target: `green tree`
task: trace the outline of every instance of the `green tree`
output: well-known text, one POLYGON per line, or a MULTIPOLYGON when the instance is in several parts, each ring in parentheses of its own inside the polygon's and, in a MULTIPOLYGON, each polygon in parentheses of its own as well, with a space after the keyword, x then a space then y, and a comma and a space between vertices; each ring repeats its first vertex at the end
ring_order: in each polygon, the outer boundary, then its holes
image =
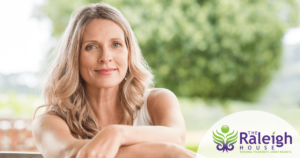
MULTIPOLYGON (((282 50, 281 40, 286 29, 298 23, 298 3, 294 0, 289 0, 285 1, 273 0, 264 1, 260 0, 245 0, 241 1, 233 0, 175 0, 169 1, 151 0, 105 0, 105 2, 119 9, 129 21, 138 40, 143 54, 146 60, 152 69, 155 76, 156 87, 164 87, 170 89, 178 96, 195 97, 200 97, 208 100, 213 99, 224 101, 231 99, 249 101, 254 101, 258 98, 260 93, 268 83, 275 71, 280 65, 282 50)), ((53 24, 53 36, 58 39, 67 26, 71 13, 77 8, 86 4, 100 2, 93 0, 72 1, 68 0, 51 0, 45 5, 38 9, 52 20, 53 24)))

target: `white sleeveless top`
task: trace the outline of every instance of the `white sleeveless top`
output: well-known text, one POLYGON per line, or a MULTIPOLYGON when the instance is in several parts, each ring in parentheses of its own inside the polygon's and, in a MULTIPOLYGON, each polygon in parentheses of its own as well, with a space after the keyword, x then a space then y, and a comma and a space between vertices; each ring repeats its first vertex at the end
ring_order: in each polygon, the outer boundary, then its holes
POLYGON ((144 98, 144 104, 142 105, 140 110, 138 111, 137 112, 137 117, 134 119, 133 126, 142 126, 153 125, 153 124, 150 117, 147 107, 147 99, 152 89, 147 89, 144 94, 143 100, 144 98))

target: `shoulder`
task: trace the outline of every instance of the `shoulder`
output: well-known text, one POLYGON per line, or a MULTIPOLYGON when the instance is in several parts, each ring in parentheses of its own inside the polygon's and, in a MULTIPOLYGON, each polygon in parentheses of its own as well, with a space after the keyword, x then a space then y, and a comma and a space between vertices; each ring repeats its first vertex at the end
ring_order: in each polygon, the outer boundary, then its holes
POLYGON ((42 115, 38 115, 33 121, 32 124, 34 128, 37 127, 44 126, 46 124, 61 123, 65 123, 65 121, 61 118, 55 115, 45 114, 40 114, 42 115))
POLYGON ((171 91, 167 89, 163 88, 155 88, 153 89, 152 89, 147 99, 147 103, 155 103, 164 102, 168 101, 177 100, 177 98, 175 94, 171 91))
POLYGON ((175 94, 171 91, 167 89, 163 88, 155 88, 153 89, 152 89, 147 99, 147 108, 149 112, 150 117, 153 123, 155 124, 155 117, 160 117, 168 115, 175 111, 180 111, 180 105, 178 100, 175 94))
MULTIPOLYGON (((73 143, 75 139, 72 135, 67 124, 63 119, 58 116, 50 114, 43 114, 38 116, 33 120, 32 125, 32 133, 37 147, 40 152, 44 155, 53 155, 48 157, 58 157, 56 156, 52 156, 58 153, 57 151, 60 150, 64 151, 67 149, 68 145, 73 143), (60 146, 60 148, 56 150, 54 146, 60 146)), ((62 152, 66 155, 68 153, 62 152)))
POLYGON ((37 149, 41 152, 44 157, 70 157, 69 154, 73 154, 75 150, 74 151, 75 147, 79 144, 76 144, 77 140, 73 136, 67 124, 63 119, 58 116, 51 114, 43 114, 41 115, 36 117, 33 122, 32 125, 32 131, 33 137, 35 141, 37 149))
POLYGON ((44 133, 51 132, 59 130, 69 131, 69 128, 65 121, 61 118, 59 116, 47 114, 43 114, 38 116, 33 120, 32 125, 32 132, 35 138, 41 139, 44 133))

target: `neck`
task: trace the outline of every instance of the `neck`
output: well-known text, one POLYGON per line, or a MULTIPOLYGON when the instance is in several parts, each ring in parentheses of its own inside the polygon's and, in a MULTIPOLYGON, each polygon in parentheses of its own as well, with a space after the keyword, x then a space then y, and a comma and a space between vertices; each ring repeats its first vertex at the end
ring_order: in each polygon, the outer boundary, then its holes
POLYGON ((104 88, 97 88, 93 86, 86 85, 86 89, 91 103, 91 107, 93 110, 100 126, 105 126, 111 124, 118 124, 121 118, 122 114, 122 109, 120 105, 120 101, 118 97, 119 87, 119 85, 114 87, 104 88))

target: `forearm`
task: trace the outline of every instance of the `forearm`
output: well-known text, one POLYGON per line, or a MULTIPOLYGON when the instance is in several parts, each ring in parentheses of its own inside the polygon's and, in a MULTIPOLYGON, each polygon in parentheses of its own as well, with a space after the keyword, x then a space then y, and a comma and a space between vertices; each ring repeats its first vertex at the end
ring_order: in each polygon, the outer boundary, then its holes
POLYGON ((147 143, 142 143, 125 146, 121 146, 115 158, 142 158, 163 158, 167 157, 168 146, 166 143, 154 142, 149 142, 147 143))
POLYGON ((71 144, 70 145, 66 151, 68 153, 65 155, 69 155, 66 157, 71 158, 76 158, 77 155, 81 148, 86 145, 90 140, 91 142, 91 139, 85 139, 83 140, 76 140, 71 144))
MULTIPOLYGON (((142 143, 130 145, 122 146, 120 147, 118 152, 115 158, 129 158, 127 157, 134 158, 142 158, 140 157, 147 158, 151 158, 156 157, 158 158, 163 157, 163 158, 167 157, 167 154, 168 148, 170 145, 171 144, 160 142, 149 142, 145 143, 142 143)), ((81 148, 85 145, 92 140, 77 140, 70 146, 69 150, 66 151, 69 152, 65 155, 69 155, 68 158, 76 158, 77 155, 81 148)))
MULTIPOLYGON (((131 145, 160 142, 163 143, 172 143, 177 144, 181 146, 184 146, 185 135, 185 131, 178 130, 174 128, 163 126, 140 126, 136 127, 124 125, 111 125, 104 129, 91 140, 77 140, 70 143, 66 152, 69 157, 75 158, 79 152, 84 155, 90 153, 90 151, 85 150, 91 148, 88 146, 97 146, 109 149, 110 148, 115 149, 114 146, 119 146, 116 148, 121 150, 128 148, 130 149, 124 151, 124 153, 132 153, 129 152, 138 148, 131 145), (106 141, 110 142, 111 147, 107 146, 107 143, 102 144, 102 142, 106 142, 106 141), (87 148, 83 150, 85 152, 81 152, 83 148, 87 148)), ((140 154, 145 153, 139 149, 148 150, 144 152, 151 152, 146 148, 142 147, 138 147, 140 154)), ((106 152, 106 149, 100 152, 106 152)), ((97 150, 96 148, 91 150, 97 150)))
MULTIPOLYGON (((169 151, 168 148, 170 145, 166 143, 160 142, 148 142, 146 143, 142 143, 124 146, 121 146, 115 158, 142 158, 140 157, 147 158, 151 158, 155 157, 160 158, 164 158, 168 156, 167 151, 169 151)), ((68 151, 69 158, 76 158, 77 155, 80 150, 84 145, 90 141, 91 140, 77 140, 73 145, 68 151)))
POLYGON ((174 128, 163 126, 135 126, 117 125, 116 128, 121 131, 121 144, 124 145, 129 145, 138 143, 153 142, 166 142, 173 143, 177 144, 181 146, 184 146, 185 142, 185 131, 174 128))

